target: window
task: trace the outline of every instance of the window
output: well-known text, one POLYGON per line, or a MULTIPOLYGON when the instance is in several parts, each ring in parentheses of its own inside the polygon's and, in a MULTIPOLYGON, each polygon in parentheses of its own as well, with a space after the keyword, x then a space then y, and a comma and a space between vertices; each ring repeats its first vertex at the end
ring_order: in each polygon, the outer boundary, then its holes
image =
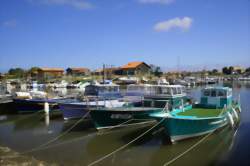
POLYGON ((181 94, 181 87, 178 87, 177 90, 177 94, 181 94))
POLYGON ((226 92, 222 90, 218 90, 218 96, 221 97, 225 97, 226 96, 226 92))
POLYGON ((210 96, 210 90, 205 90, 203 93, 204 96, 210 96))
POLYGON ((157 87, 156 90, 157 95, 158 94, 162 94, 162 88, 161 87, 157 87))
POLYGON ((162 88, 162 94, 172 95, 171 94, 171 89, 166 87, 167 88, 162 88))
POLYGON ((177 88, 172 88, 173 90, 173 95, 176 95, 177 93, 177 88))
POLYGON ((216 90, 212 90, 211 93, 211 97, 216 97, 216 90))

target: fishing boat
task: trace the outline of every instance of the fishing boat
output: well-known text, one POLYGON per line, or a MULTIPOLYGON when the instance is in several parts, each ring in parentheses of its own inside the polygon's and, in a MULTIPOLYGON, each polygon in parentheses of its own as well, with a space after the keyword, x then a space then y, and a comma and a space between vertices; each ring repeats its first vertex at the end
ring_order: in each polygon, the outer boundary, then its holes
MULTIPOLYGON (((146 85, 147 93, 144 93, 141 106, 137 107, 133 105, 129 104, 129 106, 120 107, 106 108, 105 107, 92 109, 90 113, 92 119, 97 129, 103 129, 108 128, 121 127, 129 125, 142 124, 150 122, 155 121, 150 115, 154 113, 158 113, 162 112, 164 107, 165 107, 166 103, 172 104, 173 108, 181 106, 181 101, 185 102, 186 95, 184 91, 182 86, 178 85, 146 85)), ((136 87, 142 88, 140 85, 136 87)), ((132 88, 135 89, 136 85, 132 88)))
POLYGON ((65 120, 81 118, 91 109, 89 108, 102 107, 108 107, 106 108, 113 107, 122 107, 122 106, 127 103, 121 100, 120 101, 121 96, 119 88, 119 85, 113 84, 98 84, 94 85, 90 85, 86 86, 84 94, 84 96, 80 99, 73 101, 67 102, 63 102, 59 103, 59 107, 63 114, 63 116, 65 120))
POLYGON ((167 111, 163 112, 150 115, 163 123, 161 123, 170 139, 172 143, 173 142, 177 141, 210 133, 220 128, 229 124, 232 126, 234 126, 239 118, 238 114, 241 110, 240 103, 238 100, 237 102, 232 100, 232 89, 227 87, 207 87, 209 88, 204 88, 201 92, 200 102, 196 104, 183 105, 181 108, 165 109, 167 111))

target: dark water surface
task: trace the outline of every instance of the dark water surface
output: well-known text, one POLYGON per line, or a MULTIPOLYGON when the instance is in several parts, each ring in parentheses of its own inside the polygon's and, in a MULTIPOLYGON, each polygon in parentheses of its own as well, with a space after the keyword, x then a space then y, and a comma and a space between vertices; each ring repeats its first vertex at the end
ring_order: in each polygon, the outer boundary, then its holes
MULTIPOLYGON (((44 161, 48 165, 87 165, 110 153, 129 142, 150 128, 153 124, 141 126, 136 126, 100 132, 96 132, 91 122, 86 120, 80 123, 69 132, 50 144, 45 148, 33 149, 51 140, 70 129, 78 120, 65 122, 60 115, 56 115, 50 116, 49 123, 44 114, 35 113, 30 115, 0 115, 0 148, 0 156, 4 160, 8 158, 13 164, 19 162, 19 157, 13 157, 14 153, 21 153, 28 160, 35 159, 39 161, 44 161), (3 147, 9 147, 13 152, 4 153, 3 147)), ((170 165, 250 165, 250 111, 250 84, 234 83, 233 85, 229 84, 227 86, 233 86, 234 96, 236 99, 240 93, 242 106, 241 121, 238 130, 233 130, 229 127, 222 128, 211 135, 193 149, 175 161, 170 165)), ((96 165, 113 165, 126 166, 130 165, 135 166, 163 165, 184 152, 199 141, 204 138, 204 136, 192 139, 184 140, 172 145, 168 143, 166 136, 164 134, 156 132, 151 132, 129 146, 100 162, 96 165)), ((190 94, 198 99, 199 97, 199 88, 189 89, 190 94)))

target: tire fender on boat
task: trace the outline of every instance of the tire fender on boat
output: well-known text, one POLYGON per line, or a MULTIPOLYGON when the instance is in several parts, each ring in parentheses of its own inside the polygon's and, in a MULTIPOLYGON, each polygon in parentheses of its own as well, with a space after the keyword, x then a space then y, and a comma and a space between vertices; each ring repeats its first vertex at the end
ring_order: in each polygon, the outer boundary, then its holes
POLYGON ((240 107, 239 105, 238 110, 241 114, 241 106, 240 107))
POLYGON ((237 120, 239 119, 239 117, 237 112, 234 107, 233 109, 232 107, 232 113, 237 120))
POLYGON ((234 126, 234 121, 232 115, 229 113, 231 112, 227 112, 227 117, 230 124, 233 129, 234 126))

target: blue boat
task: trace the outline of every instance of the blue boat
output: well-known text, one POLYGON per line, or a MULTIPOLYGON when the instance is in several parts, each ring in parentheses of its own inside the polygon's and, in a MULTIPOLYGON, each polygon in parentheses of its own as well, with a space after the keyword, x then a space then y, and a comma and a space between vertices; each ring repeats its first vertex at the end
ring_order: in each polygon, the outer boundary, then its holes
POLYGON ((47 94, 45 92, 39 91, 32 91, 28 92, 16 92, 16 96, 13 99, 13 104, 16 112, 17 111, 19 113, 32 113, 44 110, 44 104, 48 102, 50 110, 54 110, 59 108, 58 105, 58 103, 63 101, 68 99, 66 98, 47 98, 47 94))
POLYGON ((232 100, 232 89, 227 87, 209 87, 202 90, 202 94, 201 96, 200 103, 192 105, 185 105, 180 108, 174 108, 171 110, 166 109, 166 111, 159 113, 151 114, 151 116, 155 118, 159 121, 162 121, 161 125, 164 127, 166 133, 170 138, 171 142, 173 142, 210 133, 220 128, 229 124, 233 127, 239 120, 239 115, 238 115, 241 110, 240 103, 232 100))
POLYGON ((123 102, 125 101, 121 101, 118 99, 122 97, 121 96, 119 89, 119 85, 111 84, 99 84, 95 85, 90 85, 86 86, 83 99, 82 100, 78 100, 67 102, 63 102, 59 103, 59 108, 62 112, 63 113, 63 117, 65 120, 81 118, 92 108, 97 108, 103 107, 101 108, 108 107, 106 108, 113 107, 120 107, 127 103, 123 102))

